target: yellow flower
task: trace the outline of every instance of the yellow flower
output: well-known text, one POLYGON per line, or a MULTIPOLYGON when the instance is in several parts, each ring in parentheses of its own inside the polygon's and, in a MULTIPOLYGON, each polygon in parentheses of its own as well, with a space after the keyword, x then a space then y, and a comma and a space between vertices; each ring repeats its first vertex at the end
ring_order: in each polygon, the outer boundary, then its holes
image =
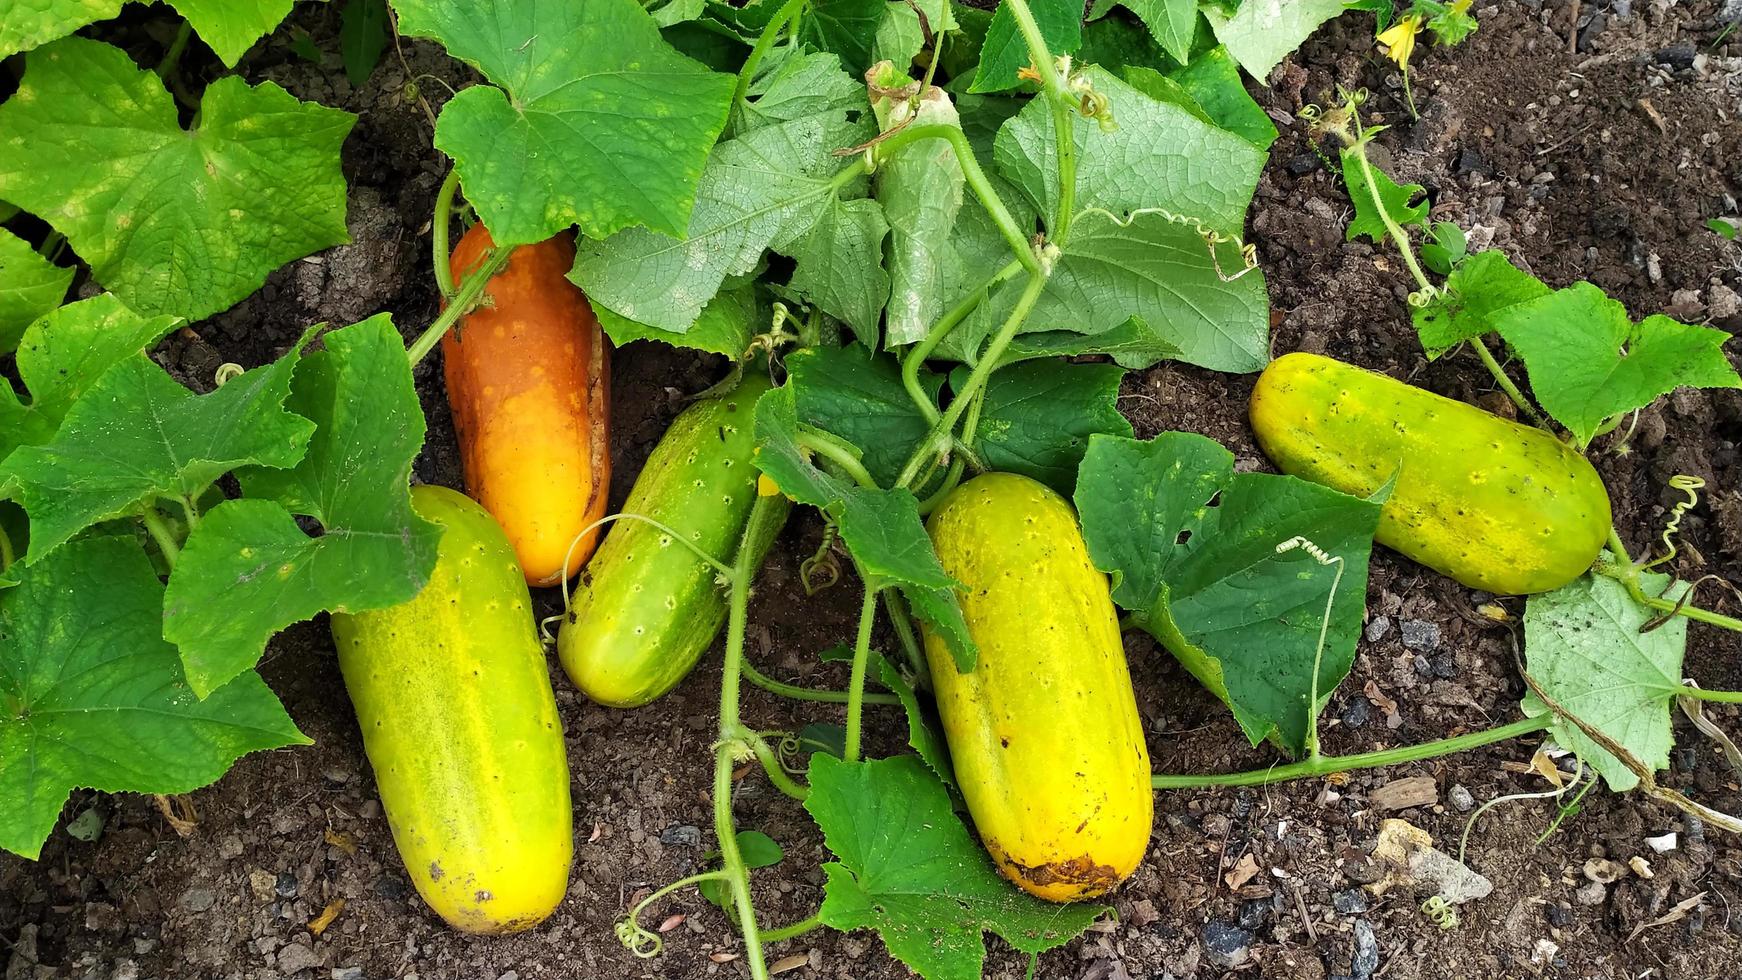
POLYGON ((1456 0, 1450 5, 1450 9, 1453 14, 1466 14, 1472 5, 1473 0, 1456 0))
POLYGON ((781 491, 776 482, 766 474, 759 474, 757 488, 759 496, 770 497, 781 495, 781 491))
POLYGON ((1386 47, 1388 56, 1402 69, 1407 70, 1409 59, 1414 49, 1417 36, 1423 26, 1423 19, 1418 16, 1409 16, 1401 19, 1390 28, 1378 35, 1377 41, 1386 47))

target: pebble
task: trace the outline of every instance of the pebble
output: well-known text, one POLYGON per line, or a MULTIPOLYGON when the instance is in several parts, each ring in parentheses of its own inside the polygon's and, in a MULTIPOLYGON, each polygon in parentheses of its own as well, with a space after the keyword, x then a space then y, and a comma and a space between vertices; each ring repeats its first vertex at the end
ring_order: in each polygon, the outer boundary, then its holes
POLYGON ((279 970, 285 974, 292 974, 320 967, 320 957, 310 946, 300 943, 293 943, 280 950, 277 959, 279 970))
POLYGON ((1548 922, 1555 927, 1564 928, 1570 925, 1574 919, 1570 908, 1563 904, 1552 904, 1545 907, 1545 915, 1548 922))
POLYGON ((364 970, 360 967, 354 967, 334 968, 331 972, 331 980, 364 980, 365 976, 364 970))
POLYGON ((384 876, 375 880, 374 889, 377 894, 386 899, 395 901, 405 898, 409 891, 407 883, 402 879, 390 876, 384 876))
POLYGON ((216 901, 216 896, 210 889, 196 888, 188 890, 181 898, 180 903, 185 910, 199 914, 212 908, 216 901))
POLYGON ((1316 154, 1309 152, 1294 155, 1285 166, 1291 175, 1298 177, 1307 175, 1320 168, 1321 162, 1316 154))
POLYGON ((1334 908, 1339 914, 1352 915, 1366 912, 1368 908, 1367 898, 1359 888, 1353 888, 1333 893, 1332 902, 1334 908))
POLYGON ((1674 70, 1692 69, 1698 52, 1693 40, 1683 40, 1656 51, 1654 57, 1656 61, 1674 70))
POLYGON ((1234 925, 1218 921, 1211 921, 1204 926, 1201 939, 1206 958, 1212 965, 1229 970, 1236 969, 1244 965, 1250 957, 1252 938, 1251 933, 1234 925))
POLYGON ((1371 703, 1365 696, 1357 695, 1352 697, 1340 718, 1344 725, 1351 728, 1360 728, 1370 720, 1371 712, 1371 703))
POLYGON ((509 971, 502 974, 498 977, 498 980, 521 980, 517 971, 509 971))
POLYGON ((1408 649, 1421 653, 1429 653, 1437 649, 1440 643, 1441 637, 1438 625, 1428 621, 1410 618, 1401 624, 1401 632, 1403 643, 1408 649))
POLYGON ((1453 806, 1461 812, 1467 812, 1474 807, 1474 798, 1470 791, 1461 784, 1454 784, 1448 792, 1448 797, 1453 806))
POLYGON ((289 899, 294 898, 298 895, 299 887, 295 875, 289 872, 281 872, 276 877, 274 889, 276 894, 281 898, 289 899))
POLYGON ((701 843, 701 832, 699 828, 693 825, 673 825, 661 832, 660 837, 661 842, 669 846, 677 846, 698 847, 701 843))
POLYGON ((1254 932, 1260 929, 1265 925, 1270 913, 1270 904, 1268 900, 1254 899, 1242 903, 1239 909, 1237 920, 1239 926, 1243 929, 1254 932))
POLYGON ((1376 615, 1369 620, 1365 628, 1365 638, 1370 643, 1377 642, 1382 639, 1389 633, 1392 623, 1391 619, 1384 615, 1376 615))
POLYGON ((1366 919, 1356 920, 1354 927, 1354 950, 1351 966, 1351 974, 1358 980, 1369 980, 1379 966, 1379 951, 1377 941, 1372 927, 1366 919))
POLYGON ((1606 899, 1607 893, 1605 886, 1595 881, 1586 883, 1576 890, 1574 894, 1575 901, 1580 905, 1589 906, 1601 905, 1606 899))

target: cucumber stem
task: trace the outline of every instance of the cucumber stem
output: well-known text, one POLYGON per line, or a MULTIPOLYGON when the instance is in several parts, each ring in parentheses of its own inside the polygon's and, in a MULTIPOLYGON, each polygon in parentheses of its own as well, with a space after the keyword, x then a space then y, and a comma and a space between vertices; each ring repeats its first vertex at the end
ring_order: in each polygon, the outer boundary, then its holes
POLYGON ((450 328, 476 307, 481 300, 489 280, 506 267, 513 252, 512 248, 497 247, 490 252, 479 265, 466 276, 453 299, 432 324, 420 334, 408 349, 408 358, 414 366, 430 353, 450 328))
POLYGON ((1040 262, 1029 240, 985 175, 961 127, 940 122, 921 125, 912 125, 894 132, 875 147, 878 158, 886 158, 910 143, 926 139, 944 139, 949 143, 962 170, 967 184, 992 218, 1014 253, 1017 261, 1032 273, 1042 272, 1040 262))
POLYGON ((1734 631, 1742 632, 1742 619, 1733 618, 1689 604, 1646 595, 1640 582, 1641 567, 1630 556, 1619 536, 1618 530, 1612 525, 1609 531, 1608 547, 1618 560, 1611 562, 1598 562, 1592 569, 1622 584, 1634 601, 1649 608, 1734 631))
POLYGON ((1742 692, 1722 690, 1715 690, 1690 686, 1686 686, 1678 692, 1678 696, 1691 697, 1698 700, 1732 704, 1742 704, 1742 692))
POLYGON ((768 532, 767 524, 782 519, 785 513, 775 497, 757 496, 739 546, 730 579, 728 627, 722 670, 719 728, 712 800, 714 824, 726 877, 745 942, 745 955, 753 980, 768 980, 768 970, 762 951, 760 933, 750 895, 747 870, 738 843, 732 807, 732 778, 735 746, 741 746, 740 691, 750 584, 756 565, 753 544, 768 532))
POLYGON ((1538 427, 1551 432, 1554 426, 1525 397, 1522 392, 1511 380, 1494 357, 1481 337, 1470 338, 1470 345, 1498 385, 1518 409, 1527 416, 1538 427))
POLYGON ((865 693, 864 689, 869 657, 869 647, 877 606, 877 597, 880 587, 873 585, 861 567, 860 576, 867 584, 862 602, 849 682, 845 736, 844 761, 851 763, 857 762, 860 756, 862 716, 865 693))
MULTIPOLYGON (((774 694, 796 700, 824 703, 843 704, 849 702, 849 692, 834 690, 808 688, 779 681, 761 672, 746 658, 742 664, 743 676, 753 684, 774 694)), ((889 706, 900 705, 900 700, 895 695, 878 692, 869 692, 863 695, 864 703, 889 706)))
POLYGON ((148 532, 158 546, 168 566, 173 569, 179 557, 180 547, 174 532, 155 505, 148 505, 142 510, 140 515, 148 532))
MULTIPOLYGON (((777 11, 761 32, 740 70, 731 104, 733 108, 746 102, 749 89, 760 63, 780 37, 781 29, 790 21, 796 21, 805 0, 788 0, 777 11)), ((797 26, 795 22, 794 31, 795 39, 797 26)))
POLYGON ((1520 719, 1506 725, 1460 736, 1391 749, 1341 756, 1325 755, 1295 763, 1246 772, 1206 775, 1155 774, 1151 779, 1155 789, 1177 789, 1252 786, 1368 768, 1375 768, 1447 755, 1546 730, 1552 721, 1552 715, 1546 714, 1540 717, 1520 719))
POLYGON ((192 35, 192 23, 184 19, 165 54, 154 70, 160 78, 167 80, 168 76, 175 71, 192 35))
POLYGON ((1067 238, 1073 213, 1076 177, 1073 114, 1072 100, 1065 79, 1060 76, 1051 53, 1026 0, 1006 0, 1005 5, 1015 19, 1027 46, 1034 69, 1040 77, 1043 90, 1042 95, 1049 103, 1053 113, 1059 176, 1059 196, 1057 213, 1049 226, 1053 243, 1062 247, 1067 238))
POLYGON ((793 939, 806 934, 824 925, 820 912, 805 919, 787 926, 763 931, 763 938, 765 942, 775 942, 793 939))
POLYGON ((895 589, 884 589, 882 594, 887 614, 912 671, 916 688, 929 686, 929 670, 924 652, 916 636, 912 621, 901 593, 895 589))
POLYGON ((432 272, 440 294, 445 302, 452 303, 456 289, 451 270, 449 225, 453 208, 453 202, 459 185, 457 167, 450 167, 438 190, 432 217, 432 272))
POLYGON ((1021 261, 1014 260, 1001 269, 949 311, 904 355, 902 363, 902 378, 904 386, 920 411, 930 423, 935 423, 941 414, 918 381, 918 372, 928 358, 949 334, 986 299, 992 288, 1013 276, 1023 268, 1021 261))
POLYGON ((802 803, 808 796, 808 787, 799 783, 790 776, 782 766, 772 747, 758 733, 742 730, 739 737, 751 748, 771 782, 782 794, 802 803))

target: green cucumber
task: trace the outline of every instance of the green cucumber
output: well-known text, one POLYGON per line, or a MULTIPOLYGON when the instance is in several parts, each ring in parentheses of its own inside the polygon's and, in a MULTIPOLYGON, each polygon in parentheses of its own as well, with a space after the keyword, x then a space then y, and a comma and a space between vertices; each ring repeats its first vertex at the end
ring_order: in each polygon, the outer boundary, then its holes
POLYGON ((1260 446, 1282 472, 1359 496, 1370 495, 1397 473, 1397 484, 1383 506, 1376 540, 1466 585, 1499 594, 1526 594, 1561 588, 1591 567, 1607 539, 1612 515, 1606 489, 1589 461, 1546 431, 1506 420, 1477 408, 1320 355, 1293 353, 1273 361, 1257 380, 1249 412, 1260 446))
MULTIPOLYGON (((583 693, 599 704, 624 708, 643 706, 671 690, 690 672, 725 622, 728 607, 714 568, 662 530, 638 519, 619 519, 584 570, 559 632, 557 651, 567 675, 583 693)), ((733 561, 757 494, 757 472, 754 465, 753 409, 758 398, 772 387, 764 375, 753 371, 732 392, 700 400, 681 413, 652 452, 622 511, 646 517, 682 534, 702 552, 725 564, 733 561)), ((751 543, 759 564, 784 521, 784 513, 760 540, 751 543)))

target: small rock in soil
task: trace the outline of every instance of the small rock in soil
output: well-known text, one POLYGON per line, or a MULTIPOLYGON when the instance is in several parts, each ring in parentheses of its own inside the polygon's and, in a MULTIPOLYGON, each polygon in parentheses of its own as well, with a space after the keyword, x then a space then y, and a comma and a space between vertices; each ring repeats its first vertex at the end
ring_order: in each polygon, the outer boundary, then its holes
POLYGON ((1354 950, 1351 967, 1351 974, 1358 980, 1368 980, 1379 967, 1379 951, 1376 937, 1371 925, 1365 919, 1356 920, 1354 927, 1354 950))
POLYGON ((1343 724, 1351 728, 1360 728, 1370 720, 1371 710, 1370 702, 1364 696, 1356 695, 1350 700, 1341 717, 1343 724))
POLYGON ((249 874, 250 889, 257 901, 268 902, 274 899, 276 878, 272 873, 262 869, 254 869, 249 874))
POLYGON ((1451 679, 1456 677, 1458 673, 1454 655, 1449 651, 1441 651, 1434 654, 1430 659, 1433 676, 1440 679, 1451 679))
POLYGON ((374 889, 377 894, 386 899, 396 901, 402 899, 407 895, 409 890, 407 882, 400 878, 389 876, 383 876, 375 881, 374 889))
POLYGON ((1368 911, 1368 902, 1359 888, 1352 888, 1334 893, 1332 899, 1333 908, 1340 914, 1349 915, 1362 913, 1368 911))
POLYGON ((1297 177, 1304 176, 1313 172, 1319 168, 1321 163, 1317 155, 1309 152, 1296 155, 1286 164, 1286 168, 1290 174, 1297 177))
POLYGON ((1419 653, 1430 653, 1437 649, 1440 643, 1440 630, 1437 624, 1425 620, 1411 619, 1402 623, 1401 632, 1403 643, 1408 648, 1419 653))
POLYGON ((701 842, 701 833, 698 827, 691 825, 673 825, 661 832, 660 838, 661 842, 669 846, 676 846, 699 847, 701 842))
POLYGON ((1237 919, 1238 925, 1249 932, 1255 932, 1264 926, 1268 918, 1270 910, 1270 904, 1267 900, 1255 899, 1241 903, 1237 919))
POLYGON ((274 888, 275 892, 279 897, 287 899, 295 898, 298 894, 299 889, 297 880, 294 874, 287 872, 282 872, 277 875, 274 888))
POLYGON ((194 888, 183 894, 180 905, 188 911, 196 913, 204 912, 212 908, 216 900, 216 896, 211 890, 202 888, 194 888))
POLYGON ((1570 907, 1563 904, 1552 904, 1545 907, 1545 917, 1552 926, 1563 928, 1569 926, 1573 920, 1573 916, 1570 907))
POLYGON ((1237 969, 1249 960, 1252 936, 1249 932, 1234 925, 1218 921, 1211 921, 1205 925, 1202 935, 1202 943, 1206 957, 1211 964, 1223 969, 1237 969))
POLYGON ((1605 886, 1595 881, 1586 883, 1574 892, 1575 901, 1580 905, 1589 906, 1601 905, 1607 897, 1605 886))
POLYGON ((365 976, 364 970, 360 967, 352 967, 336 968, 331 971, 331 980, 364 980, 365 976))
POLYGON ((1382 615, 1378 615, 1371 618, 1365 627, 1365 637, 1369 643, 1377 642, 1387 635, 1391 627, 1391 621, 1389 617, 1382 615))
POLYGON ((1465 147, 1459 153, 1455 166, 1456 173, 1463 175, 1474 174, 1491 177, 1495 174, 1494 168, 1483 156, 1478 150, 1472 147, 1465 147))
POLYGON ((1653 55, 1656 61, 1674 70, 1691 69, 1698 53, 1695 43, 1690 40, 1683 40, 1659 50, 1653 55))
POLYGON ((1460 784, 1454 784, 1448 792, 1448 797, 1453 806, 1461 812, 1467 812, 1475 806, 1473 796, 1467 788, 1460 784))
POLYGON ((320 967, 320 957, 310 946, 300 943, 293 943, 279 951, 277 959, 279 970, 285 974, 293 974, 320 967))

